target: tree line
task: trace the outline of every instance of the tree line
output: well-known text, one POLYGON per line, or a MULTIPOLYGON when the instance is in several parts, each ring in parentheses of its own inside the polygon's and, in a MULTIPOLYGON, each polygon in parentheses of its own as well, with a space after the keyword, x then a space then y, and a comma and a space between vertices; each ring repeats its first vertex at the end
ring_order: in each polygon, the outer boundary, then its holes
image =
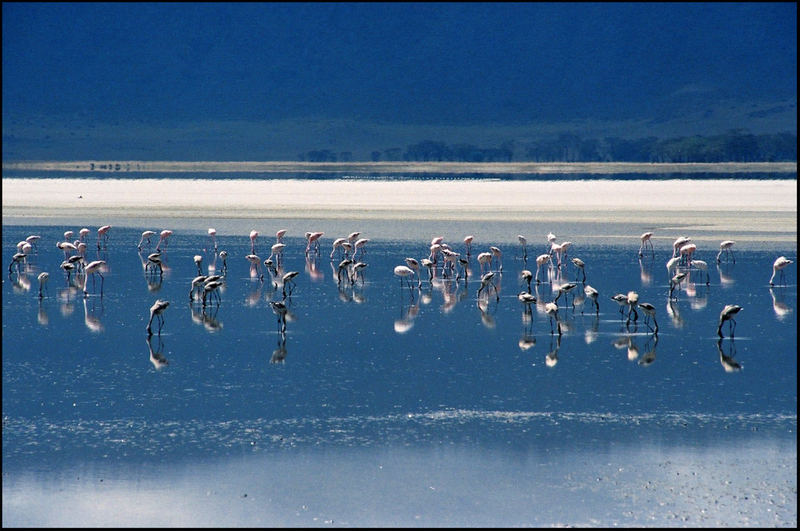
MULTIPOLYGON (((688 162, 780 162, 797 161, 797 135, 789 132, 770 134, 752 134, 743 130, 731 130, 724 134, 705 136, 699 135, 668 138, 649 137, 634 139, 626 139, 617 137, 593 138, 583 138, 576 134, 564 133, 552 138, 528 142, 507 141, 496 147, 481 147, 465 143, 449 144, 441 141, 425 140, 402 148, 396 147, 370 152, 371 161, 390 161, 515 162, 647 162, 651 163, 688 162)), ((313 162, 353 162, 353 154, 349 151, 337 152, 325 149, 309 151, 299 155, 299 160, 313 162)))

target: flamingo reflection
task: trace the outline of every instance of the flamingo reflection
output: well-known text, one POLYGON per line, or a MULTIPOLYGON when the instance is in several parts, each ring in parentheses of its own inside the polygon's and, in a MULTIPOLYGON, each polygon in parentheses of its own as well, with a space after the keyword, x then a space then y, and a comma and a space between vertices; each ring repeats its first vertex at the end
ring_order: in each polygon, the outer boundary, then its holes
POLYGON ((100 315, 102 315, 103 305, 102 298, 99 299, 100 308, 99 315, 96 308, 97 300, 93 298, 91 304, 91 309, 90 309, 88 300, 85 296, 83 300, 84 312, 84 323, 89 330, 94 333, 100 333, 104 331, 104 327, 100 319, 100 315))
POLYGON ((735 353, 735 341, 731 336, 729 343, 730 345, 728 354, 724 353, 722 346, 723 338, 720 337, 717 341, 717 346, 719 359, 724 371, 730 373, 739 371, 743 367, 734 359, 735 353))
POLYGON ((779 320, 785 320, 788 315, 793 311, 791 307, 783 301, 785 288, 777 288, 770 287, 769 290, 773 303, 773 309, 776 316, 779 320))
POLYGON ((164 345, 160 335, 158 335, 156 347, 154 350, 152 343, 152 335, 147 335, 146 341, 149 352, 149 358, 155 369, 159 370, 167 366, 169 362, 162 354, 164 345))

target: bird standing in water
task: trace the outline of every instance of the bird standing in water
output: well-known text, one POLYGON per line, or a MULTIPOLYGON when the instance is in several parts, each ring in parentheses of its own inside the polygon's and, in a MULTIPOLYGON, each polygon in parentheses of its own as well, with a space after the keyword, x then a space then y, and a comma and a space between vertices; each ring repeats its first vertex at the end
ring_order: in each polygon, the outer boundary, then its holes
POLYGON ((780 278, 783 279, 783 283, 785 284, 785 275, 784 268, 793 263, 793 261, 783 256, 778 257, 773 264, 773 272, 769 282, 770 286, 774 285, 773 282, 774 278, 778 271, 780 271, 780 278))
POLYGON ((150 309, 150 318, 148 323, 147 328, 148 335, 152 335, 151 325, 154 318, 157 317, 159 325, 158 331, 159 335, 162 327, 164 323, 163 312, 166 310, 170 303, 164 300, 158 299, 153 304, 150 309))
POLYGON ((719 323, 717 333, 720 337, 724 337, 722 331, 723 322, 729 321, 729 328, 732 339, 734 335, 736 322, 735 317, 742 309, 742 307, 734 304, 729 304, 724 307, 720 314, 719 323))

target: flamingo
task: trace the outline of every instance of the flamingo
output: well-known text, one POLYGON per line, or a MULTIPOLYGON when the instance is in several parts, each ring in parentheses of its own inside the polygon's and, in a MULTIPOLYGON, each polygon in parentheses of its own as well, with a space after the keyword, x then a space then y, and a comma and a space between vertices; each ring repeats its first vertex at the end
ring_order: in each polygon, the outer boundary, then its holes
POLYGON ((200 274, 194 278, 191 282, 190 293, 189 291, 190 302, 194 301, 194 296, 195 292, 199 292, 208 277, 205 275, 200 274))
POLYGON ((771 277, 769 281, 770 286, 774 286, 773 281, 776 274, 779 270, 781 272, 780 277, 785 285, 785 274, 784 269, 794 261, 789 259, 784 256, 780 256, 774 261, 773 266, 773 272, 771 277))
POLYGON ((675 288, 679 286, 681 282, 685 279, 687 273, 680 272, 671 277, 670 283, 669 298, 672 300, 677 300, 677 296, 673 299, 672 295, 675 288))
MULTIPOLYGON (((567 294, 577 286, 577 284, 571 282, 567 282, 558 286, 558 294, 553 302, 557 304, 557 300, 558 301, 562 294, 567 294)), ((574 297, 573 299, 573 308, 574 306, 574 297)))
POLYGON ((270 305, 272 309, 273 313, 277 315, 278 319, 278 323, 280 326, 280 332, 283 334, 286 330, 286 316, 288 312, 288 309, 286 305, 283 301, 270 301, 270 305))
POLYGON ((208 232, 209 238, 213 247, 214 251, 217 251, 218 246, 217 248, 216 234, 217 232, 215 228, 208 228, 208 232))
POLYGON ((619 306, 619 310, 622 318, 624 314, 623 308, 628 305, 628 300, 626 294, 618 293, 609 298, 613 299, 619 306))
POLYGON ((307 246, 305 251, 306 255, 309 253, 313 245, 315 252, 319 253, 319 240, 324 234, 324 232, 307 232, 307 246))
POLYGON ((218 305, 221 301, 221 298, 219 294, 219 289, 223 283, 221 280, 209 280, 207 279, 203 285, 203 291, 202 304, 204 308, 206 305, 206 300, 209 295, 212 297, 216 296, 218 305))
POLYGON ((77 247, 73 244, 65 241, 66 242, 57 242, 56 247, 62 250, 65 254, 65 259, 69 258, 73 251, 77 251, 77 247))
POLYGON ((101 238, 103 243, 107 244, 109 237, 109 232, 112 227, 111 225, 104 225, 97 229, 98 238, 97 243, 97 248, 100 249, 101 247, 101 238))
POLYGON ((161 245, 163 244, 165 250, 168 245, 169 239, 174 231, 167 229, 161 231, 159 236, 159 241, 155 250, 161 252, 161 245))
POLYGON ((556 239, 556 235, 551 232, 549 232, 546 237, 547 241, 549 245, 549 249, 552 250, 552 245, 555 243, 556 239))
POLYGON ((498 271, 501 272, 503 271, 502 258, 502 252, 498 247, 494 246, 490 246, 490 250, 493 256, 493 259, 497 257, 498 267, 498 271))
POLYGON ((721 254, 725 253, 727 257, 729 255, 732 259, 735 265, 735 256, 732 249, 736 241, 730 240, 725 240, 720 243, 720 249, 716 257, 716 262, 720 264, 721 258, 721 254))
POLYGON ((39 299, 43 298, 43 290, 46 286, 47 282, 49 279, 49 273, 45 272, 41 272, 38 276, 39 288, 39 299))
POLYGON ((527 260, 527 242, 526 238, 522 235, 517 235, 517 237, 522 249, 522 256, 523 260, 527 260))
POLYGON ((255 254, 249 254, 244 257, 251 263, 251 267, 250 272, 251 277, 257 277, 261 280, 263 280, 263 274, 260 269, 260 264, 261 260, 259 256, 255 254))
POLYGON ((79 241, 81 242, 85 242, 87 237, 91 233, 90 229, 84 227, 79 230, 79 241))
POLYGON ((359 238, 353 245, 354 250, 353 257, 355 259, 360 250, 362 257, 366 252, 365 248, 366 244, 371 240, 367 238, 359 238))
POLYGON ((277 231, 276 232, 276 243, 282 243, 282 238, 286 235, 287 231, 287 229, 281 229, 277 231))
POLYGON ((24 240, 29 243, 35 248, 37 247, 37 243, 41 238, 41 236, 37 235, 30 235, 24 240))
POLYGON ((633 291, 629 291, 626 297, 629 308, 627 324, 630 322, 630 317, 631 311, 634 315, 634 322, 635 324, 638 318, 638 314, 635 309, 638 303, 639 296, 637 292, 633 291))
POLYGON ((421 280, 419 272, 420 266, 419 262, 415 259, 410 257, 405 257, 405 261, 408 267, 412 269, 415 273, 418 279, 418 287, 421 287, 421 280))
POLYGON ((286 244, 278 242, 272 245, 271 248, 271 253, 267 259, 271 259, 274 255, 276 264, 280 267, 282 260, 282 253, 286 246, 286 244))
POLYGON ((103 291, 104 277, 101 272, 101 269, 105 266, 106 262, 103 260, 95 260, 86 265, 84 268, 85 277, 83 291, 84 297, 88 297, 88 280, 90 275, 92 276, 93 288, 95 283, 94 274, 100 275, 101 279, 101 290, 100 295, 103 296, 103 291))
POLYGON ((466 249, 466 255, 467 257, 471 257, 471 246, 474 239, 474 235, 468 235, 464 237, 463 241, 465 245, 466 249))
MULTIPOLYGON (((560 248, 561 246, 561 251, 563 254, 563 258, 566 259, 567 257, 569 247, 571 247, 572 243, 571 241, 566 241, 561 243, 560 248)), ((559 258, 559 262, 561 261, 559 258)))
MULTIPOLYGON (((585 268, 585 264, 580 258, 574 257, 570 260, 580 271, 583 275, 582 282, 585 282, 586 278, 585 271, 584 266, 585 268)), ((576 279, 575 279, 577 282, 577 273, 576 275, 576 279)))
POLYGON ((652 235, 653 237, 653 232, 645 232, 640 236, 641 242, 640 248, 638 252, 638 256, 643 256, 643 250, 649 247, 653 256, 654 256, 654 248, 651 239, 652 235))
POLYGON ((295 285, 294 278, 299 275, 299 271, 289 271, 283 275, 281 279, 283 288, 282 289, 283 298, 287 298, 286 286, 288 282, 290 289, 288 295, 290 297, 295 285))
POLYGON ((422 266, 426 267, 428 271, 429 283, 432 282, 434 275, 434 271, 435 263, 431 259, 427 258, 423 258, 420 262, 422 266))
POLYGON ((561 263, 562 254, 561 254, 563 250, 562 246, 553 242, 550 249, 550 256, 555 255, 556 259, 556 265, 560 267, 561 263))
POLYGON ((706 285, 710 285, 710 277, 708 271, 708 266, 706 262, 702 260, 691 260, 690 267, 694 267, 699 270, 704 272, 706 277, 706 285))
POLYGON ((691 241, 690 237, 683 236, 676 239, 673 244, 673 257, 677 256, 680 248, 691 241))
MULTIPOLYGON (((584 286, 584 293, 586 297, 592 300, 596 308, 596 314, 599 315, 599 306, 598 297, 599 293, 595 288, 588 284, 584 286)), ((583 309, 582 312, 583 314, 583 309)))
POLYGON ((520 274, 521 278, 521 279, 525 281, 527 285, 527 290, 529 294, 531 291, 531 282, 533 278, 533 275, 531 271, 526 269, 523 269, 520 274))
MULTIPOLYGON (((343 271, 347 275, 347 279, 351 280, 350 270, 349 268, 353 263, 352 259, 344 258, 339 262, 337 270, 337 284, 341 284, 341 280, 342 280, 341 276, 343 271)), ((395 274, 397 274, 397 271, 395 267, 395 274)))
POLYGON ((720 338, 724 337, 722 333, 722 326, 725 321, 729 321, 729 329, 731 334, 731 338, 733 338, 736 322, 735 317, 742 309, 742 307, 734 304, 727 304, 720 313, 718 329, 717 332, 720 338))
POLYGON ((151 230, 146 230, 142 232, 140 241, 136 249, 141 250, 145 241, 147 241, 148 247, 151 243, 150 238, 156 234, 156 232, 151 230))
POLYGON ((545 304, 545 313, 549 316, 550 320, 551 328, 551 336, 554 332, 553 327, 553 319, 555 318, 557 324, 558 334, 560 337, 562 334, 561 325, 558 316, 558 305, 554 302, 550 302, 545 304))
POLYGON ((492 253, 490 252, 483 252, 478 254, 477 259, 479 263, 480 267, 480 272, 482 276, 484 273, 484 266, 488 266, 491 269, 492 253))
POLYGON ((330 254, 330 258, 332 261, 336 252, 337 248, 342 248, 342 244, 343 244, 348 241, 347 240, 346 238, 341 237, 335 239, 332 244, 332 250, 330 254))
POLYGON ((362 287, 364 283, 363 270, 369 265, 364 262, 360 261, 353 264, 352 267, 351 285, 355 283, 357 279, 361 279, 362 287))
POLYGON ((696 244, 692 243, 688 243, 680 247, 679 251, 680 257, 686 256, 686 263, 687 265, 691 263, 692 257, 697 248, 696 244))
POLYGON ((482 275, 481 280, 481 285, 476 295, 480 298, 481 292, 486 288, 491 285, 494 289, 497 301, 499 301, 499 294, 496 286, 494 283, 494 279, 495 273, 490 271, 482 275))
POLYGON ((673 270, 677 269, 678 266, 680 262, 680 257, 672 257, 667 261, 666 265, 667 271, 669 276, 672 276, 673 272, 673 270))
POLYGON ((256 240, 259 235, 259 232, 253 229, 249 234, 249 238, 251 242, 251 254, 256 254, 255 245, 256 240))
POLYGON ((148 255, 145 269, 152 269, 158 266, 159 273, 163 275, 163 269, 161 256, 160 252, 156 252, 148 255))
POLYGON ((413 277, 414 273, 412 269, 407 266, 403 265, 399 265, 394 268, 394 274, 400 278, 401 288, 404 280, 405 279, 408 284, 409 288, 411 288, 410 280, 409 282, 407 277, 413 277))
POLYGON ((655 320, 656 308, 651 304, 646 302, 637 303, 639 308, 641 308, 645 315, 645 319, 644 321, 647 326, 652 329, 653 328, 648 324, 651 317, 655 325, 654 334, 658 334, 658 325, 656 319, 655 320))
POLYGON ((222 275, 227 273, 227 258, 228 254, 227 251, 223 250, 219 252, 219 256, 222 260, 222 264, 221 271, 222 275))
POLYGON ((198 273, 198 275, 203 275, 201 265, 203 259, 202 255, 197 254, 199 255, 194 255, 193 260, 197 267, 198 273))
POLYGON ((159 328, 158 330, 159 336, 164 322, 163 312, 166 310, 170 303, 164 300, 158 299, 153 304, 150 309, 150 316, 147 328, 148 335, 151 336, 152 334, 151 325, 154 317, 158 317, 159 328))
POLYGON ((541 254, 536 258, 537 268, 535 278, 537 285, 540 283, 539 277, 539 273, 542 266, 547 263, 551 261, 551 256, 548 254, 541 254))

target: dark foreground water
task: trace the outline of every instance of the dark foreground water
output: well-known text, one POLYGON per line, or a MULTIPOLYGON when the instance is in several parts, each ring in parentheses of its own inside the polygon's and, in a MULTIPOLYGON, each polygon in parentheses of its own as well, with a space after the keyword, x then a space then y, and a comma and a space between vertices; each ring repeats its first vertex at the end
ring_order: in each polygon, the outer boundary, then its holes
MULTIPOLYGON (((482 291, 476 256, 494 243, 474 241, 468 281, 437 277, 430 283, 423 269, 421 289, 404 287, 392 271, 408 257, 427 257, 429 242, 369 241, 362 281, 337 283, 338 258, 329 260, 333 234, 323 236, 320 257, 306 261, 304 238, 292 235, 284 240, 283 271, 298 270, 294 291, 286 297, 285 332, 269 301, 284 300, 283 289, 251 276, 246 236, 217 238, 229 255, 220 301, 190 302, 189 286, 197 271, 193 256, 200 253, 204 270, 222 271, 205 234, 174 234, 166 251, 164 274, 146 272, 136 246, 143 229, 113 229, 106 249, 96 250, 93 226, 88 258, 104 258, 108 267, 86 298, 59 267, 65 255, 54 245, 70 227, 3 226, 3 255, 7 269, 19 241, 34 233, 42 237, 26 266, 3 274, 3 525, 157 525, 238 526, 392 525, 409 526, 693 525, 796 526, 797 293, 795 263, 786 269, 786 285, 768 286, 773 261, 781 253, 796 261, 796 247, 782 252, 736 251, 736 263, 715 261, 716 250, 699 250, 694 257, 707 261, 709 275, 693 269, 671 300, 663 250, 639 260, 636 247, 581 246, 577 234, 569 254, 585 261, 586 282, 600 291, 599 310, 569 293, 558 300, 563 335, 554 334, 543 304, 554 300, 554 277, 543 270, 531 290, 540 300, 528 314, 516 295, 527 288, 519 273, 525 267, 536 273, 535 256, 545 251, 546 241, 529 243, 527 263, 518 246, 505 246, 496 288, 482 291), (656 307, 657 335, 640 319, 627 323, 610 295, 631 290, 656 307), (726 304, 741 305, 734 338, 716 336, 719 313, 726 304), (154 320, 152 337, 146 333, 150 306, 158 298, 170 301, 161 330, 154 320), (51 275, 40 300, 37 276, 43 270, 51 275)), ((576 293, 584 287, 573 264, 562 268, 560 281, 577 281, 576 293)), ((257 253, 265 259, 275 238, 259 237, 257 253)), ((463 242, 449 243, 463 254, 463 242)))

